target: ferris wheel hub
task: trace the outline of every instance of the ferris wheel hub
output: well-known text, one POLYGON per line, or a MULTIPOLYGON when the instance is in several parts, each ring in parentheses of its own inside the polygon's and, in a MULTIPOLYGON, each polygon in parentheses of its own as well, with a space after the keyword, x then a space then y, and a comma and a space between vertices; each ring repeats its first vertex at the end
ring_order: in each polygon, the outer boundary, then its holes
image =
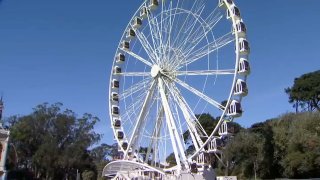
POLYGON ((153 65, 151 69, 151 75, 154 79, 156 77, 160 74, 161 68, 157 65, 153 65))

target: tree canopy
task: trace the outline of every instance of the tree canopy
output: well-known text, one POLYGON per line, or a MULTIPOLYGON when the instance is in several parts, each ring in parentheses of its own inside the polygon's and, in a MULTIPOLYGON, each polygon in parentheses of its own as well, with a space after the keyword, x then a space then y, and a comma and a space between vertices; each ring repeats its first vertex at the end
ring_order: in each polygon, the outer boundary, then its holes
POLYGON ((320 111, 320 70, 317 71, 304 74, 298 78, 295 78, 293 86, 291 87, 286 88, 285 91, 289 96, 289 102, 292 103, 298 113, 299 109, 303 111, 313 111, 315 110, 320 111))
POLYGON ((249 129, 244 129, 239 133, 234 136, 223 151, 224 155, 224 160, 227 166, 219 165, 218 174, 235 175, 242 179, 247 179, 255 177, 266 179, 272 179, 284 177, 289 178, 312 178, 320 176, 320 112, 305 112, 307 113, 291 114, 286 114, 278 118, 271 119, 261 123, 254 124, 249 129))
POLYGON ((70 177, 75 177, 77 170, 84 171, 96 171, 93 161, 93 159, 90 155, 88 148, 96 143, 100 140, 101 136, 93 131, 94 126, 99 120, 98 118, 93 116, 90 114, 84 114, 82 117, 78 118, 74 112, 68 109, 62 110, 62 104, 58 103, 50 105, 46 103, 36 106, 31 114, 17 118, 14 122, 11 128, 11 140, 17 150, 19 168, 31 170, 37 178, 46 179, 62 179, 70 177))

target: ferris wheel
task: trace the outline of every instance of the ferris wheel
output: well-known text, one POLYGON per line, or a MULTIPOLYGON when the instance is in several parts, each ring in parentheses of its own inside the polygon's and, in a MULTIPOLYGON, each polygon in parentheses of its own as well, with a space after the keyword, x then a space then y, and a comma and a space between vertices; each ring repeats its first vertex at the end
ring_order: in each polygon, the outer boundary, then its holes
POLYGON ((210 168, 213 155, 219 158, 225 137, 232 135, 231 122, 242 114, 241 101, 248 92, 246 80, 250 72, 248 57, 250 51, 249 44, 246 38, 246 27, 241 17, 239 7, 231 0, 145 0, 133 16, 125 30, 116 51, 110 76, 109 97, 109 111, 114 137, 118 144, 121 157, 104 168, 104 175, 127 179, 131 177, 144 177, 164 179, 180 176, 184 173, 200 174, 210 168), (211 127, 212 132, 207 132, 200 122, 201 115, 207 113, 212 115, 219 121, 215 127, 211 127), (172 157, 169 164, 168 156, 172 157))

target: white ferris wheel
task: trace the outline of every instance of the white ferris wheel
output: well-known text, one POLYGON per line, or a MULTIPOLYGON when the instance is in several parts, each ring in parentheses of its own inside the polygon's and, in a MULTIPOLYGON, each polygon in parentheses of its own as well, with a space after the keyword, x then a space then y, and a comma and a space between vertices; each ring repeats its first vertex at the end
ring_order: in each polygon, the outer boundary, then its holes
POLYGON ((239 9, 232 0, 145 0, 133 16, 125 30, 115 54, 110 78, 109 97, 109 111, 113 132, 121 153, 119 160, 111 162, 104 168, 103 175, 121 179, 141 178, 148 179, 174 179, 185 174, 202 174, 211 168, 212 157, 218 158, 224 144, 224 139, 232 134, 231 122, 242 114, 241 100, 248 92, 246 82, 247 76, 250 72, 248 57, 250 51, 249 44, 246 38, 246 27, 241 17, 239 9), (219 120, 211 133, 206 132, 199 121, 199 115, 209 113, 219 120), (167 159, 170 155, 175 160, 168 164, 167 159), (190 135, 188 139, 184 138, 186 134, 190 135))

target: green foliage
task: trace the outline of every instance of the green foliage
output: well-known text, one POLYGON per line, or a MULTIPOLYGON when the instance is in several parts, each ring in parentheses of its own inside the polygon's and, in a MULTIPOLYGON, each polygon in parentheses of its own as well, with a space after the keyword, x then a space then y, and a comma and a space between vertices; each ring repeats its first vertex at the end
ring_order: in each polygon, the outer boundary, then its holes
POLYGON ((259 178, 265 179, 284 178, 312 178, 320 176, 320 112, 308 112, 296 114, 290 113, 274 119, 268 120, 265 122, 255 124, 251 127, 235 135, 223 151, 224 155, 225 166, 220 164, 217 170, 218 174, 235 175, 242 179, 247 179, 252 178, 256 175, 259 178))
POLYGON ((91 150, 90 154, 93 159, 98 162, 105 161, 107 157, 108 158, 112 158, 112 157, 117 155, 118 151, 118 147, 117 144, 109 145, 104 143, 99 146, 96 147, 91 150))
POLYGON ((96 175, 94 171, 86 170, 80 175, 82 176, 82 180, 96 180, 96 178, 97 180, 96 175))
POLYGON ((285 91, 289 96, 289 102, 294 104, 295 109, 296 107, 296 112, 299 112, 299 106, 301 110, 313 111, 315 110, 320 111, 320 70, 317 71, 305 74, 299 77, 300 78, 295 78, 293 86, 285 89, 285 91))
POLYGON ((195 116, 197 117, 199 122, 201 125, 205 130, 208 135, 209 135, 213 132, 214 128, 218 122, 215 118, 208 113, 203 113, 205 114, 200 114, 195 116))
MULTIPOLYGON (((204 114, 199 114, 195 115, 202 127, 204 128, 205 132, 209 135, 213 132, 215 125, 219 122, 217 121, 216 121, 214 117, 213 117, 208 113, 202 113, 204 114)), ((183 135, 185 142, 188 143, 191 141, 191 137, 189 131, 185 131, 183 135)))
POLYGON ((88 150, 88 148, 100 140, 100 135, 93 131, 94 126, 99 119, 89 114, 85 114, 80 118, 76 117, 75 113, 68 109, 64 110, 61 109, 62 105, 60 102, 52 105, 46 104, 38 105, 31 114, 18 118, 13 124, 11 128, 11 142, 15 145, 19 159, 18 166, 25 169, 30 169, 38 178, 55 179, 61 179, 71 177, 75 177, 77 168, 81 172, 85 170, 90 170, 95 171, 95 166, 88 150))
POLYGON ((241 179, 254 178, 255 174, 260 172, 261 170, 260 164, 262 164, 264 157, 264 145, 265 141, 259 134, 255 133, 251 133, 247 131, 241 131, 229 142, 223 152, 227 163, 226 167, 220 166, 220 171, 225 172, 229 175, 237 175, 241 179))
POLYGON ((320 156, 320 113, 302 113, 304 114, 291 115, 293 114, 286 115, 280 118, 279 122, 275 123, 277 125, 274 132, 275 134, 276 155, 283 170, 283 176, 291 178, 303 178, 320 177, 320 162, 319 164, 320 156))
POLYGON ((173 167, 173 166, 177 165, 177 162, 176 162, 174 153, 171 153, 166 159, 166 161, 169 165, 169 167, 173 167))

